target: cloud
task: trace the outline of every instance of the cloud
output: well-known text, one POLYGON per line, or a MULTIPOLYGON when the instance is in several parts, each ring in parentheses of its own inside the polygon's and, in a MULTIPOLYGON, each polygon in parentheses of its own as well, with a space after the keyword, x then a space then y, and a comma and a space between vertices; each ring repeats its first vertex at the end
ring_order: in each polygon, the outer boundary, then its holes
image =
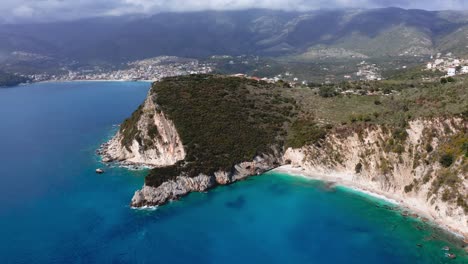
POLYGON ((9 22, 16 22, 62 20, 71 20, 86 17, 108 15, 120 15, 136 13, 142 13, 149 14, 168 11, 182 12, 187 11, 214 10, 235 10, 251 8, 264 8, 286 10, 297 10, 302 11, 325 8, 369 8, 394 6, 406 8, 415 8, 435 10, 447 9, 458 10, 464 10, 468 9, 468 0, 1 0, 0 4, 1 20, 9 22))

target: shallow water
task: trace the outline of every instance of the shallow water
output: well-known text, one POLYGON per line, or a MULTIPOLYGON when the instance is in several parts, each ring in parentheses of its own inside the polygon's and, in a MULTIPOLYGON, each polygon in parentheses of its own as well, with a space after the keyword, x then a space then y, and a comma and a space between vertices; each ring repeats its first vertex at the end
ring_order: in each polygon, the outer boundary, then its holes
POLYGON ((71 83, 45 83, 0 90, 0 199, 2 206, 0 213, 0 263, 267 263, 467 263, 463 251, 450 241, 450 236, 416 220, 402 217, 399 212, 388 209, 390 204, 339 188, 329 189, 321 182, 275 173, 268 173, 233 185, 221 187, 206 193, 196 193, 153 211, 131 210, 128 205, 134 191, 143 185, 145 171, 131 171, 121 168, 106 168, 106 174, 98 175, 93 171, 102 165, 94 150, 117 130, 114 125, 128 117, 145 98, 150 84, 135 82, 75 82, 71 83), (441 249, 445 245, 450 245, 459 257, 455 260, 448 260, 441 249))

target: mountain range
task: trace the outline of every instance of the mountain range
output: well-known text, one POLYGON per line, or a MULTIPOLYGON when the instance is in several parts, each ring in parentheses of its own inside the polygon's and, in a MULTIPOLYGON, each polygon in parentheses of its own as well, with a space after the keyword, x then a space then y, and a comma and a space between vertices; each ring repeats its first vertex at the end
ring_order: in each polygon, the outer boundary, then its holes
POLYGON ((376 9, 326 10, 303 12, 291 12, 257 9, 237 11, 206 11, 182 13, 161 13, 150 16, 99 17, 67 22, 56 22, 36 24, 0 24, 0 61, 11 58, 13 52, 25 52, 62 60, 77 61, 91 63, 112 63, 129 61, 162 55, 172 55, 184 57, 205 57, 213 55, 238 55, 245 54, 267 56, 292 56, 297 59, 317 59, 316 54, 325 51, 336 57, 364 57, 425 56, 439 52, 451 52, 458 56, 468 55, 468 13, 461 11, 438 11, 408 10, 396 8, 376 9))

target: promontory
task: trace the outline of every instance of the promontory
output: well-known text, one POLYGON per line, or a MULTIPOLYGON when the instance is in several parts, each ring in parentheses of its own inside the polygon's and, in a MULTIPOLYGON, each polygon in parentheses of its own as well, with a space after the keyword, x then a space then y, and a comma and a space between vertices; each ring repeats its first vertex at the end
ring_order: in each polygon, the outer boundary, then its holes
POLYGON ((201 192, 219 185, 224 185, 286 165, 310 175, 332 175, 370 190, 394 197, 423 212, 436 221, 463 235, 468 236, 468 77, 459 77, 453 82, 441 82, 438 77, 423 76, 419 75, 380 81, 362 81, 292 87, 284 82, 269 83, 252 79, 217 75, 194 75, 167 78, 153 84, 143 104, 123 123, 115 136, 101 147, 102 161, 151 167, 142 189, 137 191, 131 201, 133 207, 161 205, 195 191, 201 192))

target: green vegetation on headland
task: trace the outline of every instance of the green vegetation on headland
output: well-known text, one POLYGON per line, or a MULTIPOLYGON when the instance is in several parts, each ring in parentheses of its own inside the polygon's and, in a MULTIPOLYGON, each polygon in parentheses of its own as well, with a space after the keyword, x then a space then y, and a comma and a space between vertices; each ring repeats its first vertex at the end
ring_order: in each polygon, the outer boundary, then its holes
POLYGON ((176 176, 182 173, 191 176, 196 176, 201 173, 211 174, 219 170, 230 170, 232 166, 240 162, 252 160, 257 154, 266 153, 272 153, 274 148, 278 149, 282 146, 286 136, 287 127, 296 113, 296 105, 294 100, 284 95, 285 88, 280 85, 232 77, 226 77, 207 75, 168 78, 153 85, 151 93, 156 93, 156 102, 174 123, 181 138, 187 153, 186 159, 171 168, 155 168, 146 179, 146 185, 156 185, 161 182, 159 178, 172 174, 176 176))
MULTIPOLYGON (((282 151, 288 147, 298 148, 307 145, 314 145, 319 148, 324 147, 324 140, 328 134, 347 135, 351 132, 359 133, 364 129, 378 125, 391 136, 382 147, 382 151, 400 156, 409 151, 404 146, 409 134, 405 131, 410 121, 416 119, 446 118, 455 117, 461 118, 465 125, 468 118, 468 78, 461 76, 456 78, 454 82, 441 83, 439 78, 425 79, 420 77, 379 81, 364 81, 296 88, 291 88, 279 83, 274 84, 242 78, 208 75, 193 75, 168 78, 153 84, 151 92, 159 111, 163 111, 174 123, 181 138, 187 154, 185 159, 172 166, 153 169, 146 178, 146 185, 157 186, 180 175, 196 176, 201 173, 211 174, 219 170, 230 171, 235 164, 244 161, 250 161, 258 154, 282 151)), ((433 175, 432 192, 444 195, 446 188, 457 190, 460 182, 458 175, 466 174, 468 170, 468 133, 465 126, 461 125, 461 132, 452 138, 438 138, 440 144, 434 148, 430 143, 433 137, 437 137, 437 132, 425 131, 422 143, 427 153, 414 153, 415 164, 439 164, 443 168, 440 173, 433 175)), ((141 107, 121 126, 129 139, 126 144, 130 144, 135 123, 141 114, 141 107)), ((445 194, 444 199, 451 200, 466 208, 466 200, 462 193, 453 190, 452 195, 445 194)), ((390 173, 394 165, 382 158, 379 168, 384 175, 390 173)), ((408 185, 405 189, 408 193, 430 179, 408 185)), ((366 164, 357 164, 355 169, 358 174, 366 164)))
POLYGON ((288 91, 288 95, 296 99, 302 110, 314 116, 316 120, 325 123, 346 125, 352 123, 360 123, 390 125, 403 125, 409 120, 420 118, 428 118, 440 116, 450 116, 461 115, 468 110, 468 77, 456 77, 453 82, 441 83, 439 78, 433 78, 427 81, 421 78, 409 79, 394 79, 379 81, 367 81, 345 82, 334 84, 319 85, 315 84, 310 85, 310 89, 293 89, 288 91))
POLYGON ((0 71, 0 87, 9 87, 18 85, 22 83, 26 83, 26 82, 30 81, 28 78, 12 74, 7 73, 0 71))

